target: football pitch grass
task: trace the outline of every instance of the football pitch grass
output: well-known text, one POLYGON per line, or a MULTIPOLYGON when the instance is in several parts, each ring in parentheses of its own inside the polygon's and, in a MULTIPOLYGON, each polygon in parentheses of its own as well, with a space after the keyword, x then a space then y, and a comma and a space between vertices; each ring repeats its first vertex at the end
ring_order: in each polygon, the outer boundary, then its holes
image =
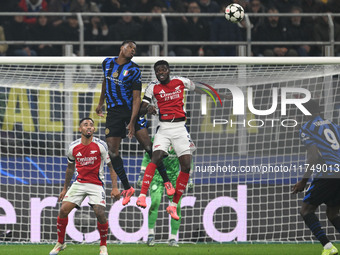
MULTIPOLYGON (((190 254, 199 255, 205 255, 210 254, 214 255, 218 254, 247 255, 252 255, 256 254, 261 255, 288 255, 297 254, 320 255, 322 251, 322 246, 317 243, 313 244, 309 243, 295 244, 233 244, 180 244, 180 247, 170 247, 166 244, 157 244, 153 247, 149 247, 145 244, 108 244, 108 254, 111 255, 121 254, 126 255, 137 255, 141 254, 152 255, 156 254, 169 255, 186 255, 190 254)), ((0 244, 0 255, 47 255, 54 245, 40 244, 0 244)), ((58 254, 62 255, 76 255, 99 254, 99 244, 68 244, 67 248, 58 254)), ((340 244, 335 244, 339 249, 340 244)))

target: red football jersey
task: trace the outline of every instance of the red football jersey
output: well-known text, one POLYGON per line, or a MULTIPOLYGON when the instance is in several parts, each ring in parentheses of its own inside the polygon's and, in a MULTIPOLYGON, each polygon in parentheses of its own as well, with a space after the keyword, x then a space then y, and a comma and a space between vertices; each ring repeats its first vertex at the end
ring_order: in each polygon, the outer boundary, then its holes
POLYGON ((76 181, 82 183, 90 183, 103 186, 104 182, 104 162, 109 163, 110 159, 108 154, 108 150, 107 146, 105 142, 97 138, 93 138, 92 142, 88 145, 84 145, 81 143, 81 139, 79 139, 70 144, 69 149, 67 154, 68 162, 76 164, 76 168, 77 174, 76 181))
POLYGON ((172 77, 169 83, 164 85, 156 81, 150 83, 146 89, 143 99, 143 101, 150 103, 153 100, 159 110, 160 120, 169 120, 186 117, 186 113, 184 109, 184 89, 192 90, 196 89, 194 83, 190 80, 186 78, 180 77, 172 77))

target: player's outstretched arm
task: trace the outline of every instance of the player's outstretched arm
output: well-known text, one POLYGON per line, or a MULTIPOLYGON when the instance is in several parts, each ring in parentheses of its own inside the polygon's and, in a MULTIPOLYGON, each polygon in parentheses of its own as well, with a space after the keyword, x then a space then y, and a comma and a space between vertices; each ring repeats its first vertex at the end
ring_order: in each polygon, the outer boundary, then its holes
POLYGON ((107 164, 110 172, 111 182, 112 180, 112 185, 111 198, 113 198, 113 197, 117 200, 121 199, 120 198, 120 193, 118 189, 117 182, 117 174, 115 172, 111 162, 110 162, 107 164))
POLYGON ((104 117, 103 110, 104 102, 105 98, 106 84, 105 77, 102 83, 102 86, 101 93, 98 105, 96 109, 96 112, 98 116, 103 117, 104 117))
POLYGON ((313 171, 311 170, 314 165, 320 163, 321 157, 318 149, 316 145, 312 145, 307 148, 307 159, 306 164, 307 166, 304 174, 301 180, 294 185, 292 189, 292 193, 295 194, 299 192, 302 192, 305 188, 306 184, 313 173, 313 171))
POLYGON ((69 186, 75 170, 75 163, 68 163, 67 169, 66 170, 64 186, 62 191, 59 196, 58 201, 58 202, 62 201, 66 193, 69 186))

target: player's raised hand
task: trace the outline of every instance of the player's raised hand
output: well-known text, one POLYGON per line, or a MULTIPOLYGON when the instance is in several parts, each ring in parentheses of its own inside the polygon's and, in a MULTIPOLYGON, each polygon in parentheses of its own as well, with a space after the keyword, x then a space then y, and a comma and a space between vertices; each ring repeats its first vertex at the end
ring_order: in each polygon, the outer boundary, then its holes
POLYGON ((135 133, 135 128, 133 124, 131 124, 131 122, 127 125, 126 129, 128 130, 128 136, 130 139, 133 138, 133 137, 135 133))
POLYGON ((61 193, 59 195, 58 202, 61 202, 64 198, 67 191, 68 190, 63 189, 61 193))
POLYGON ((147 108, 148 113, 154 115, 158 114, 157 113, 156 107, 153 105, 149 105, 147 108))
POLYGON ((296 193, 301 192, 305 189, 306 183, 307 182, 305 182, 301 180, 301 181, 298 182, 293 186, 292 191, 293 194, 298 194, 296 193))
POLYGON ((121 199, 120 198, 120 193, 118 189, 119 188, 112 188, 111 194, 111 198, 113 198, 113 197, 117 200, 121 199))
POLYGON ((96 109, 96 112, 98 116, 103 117, 104 117, 103 110, 102 111, 103 105, 101 105, 99 104, 96 109))

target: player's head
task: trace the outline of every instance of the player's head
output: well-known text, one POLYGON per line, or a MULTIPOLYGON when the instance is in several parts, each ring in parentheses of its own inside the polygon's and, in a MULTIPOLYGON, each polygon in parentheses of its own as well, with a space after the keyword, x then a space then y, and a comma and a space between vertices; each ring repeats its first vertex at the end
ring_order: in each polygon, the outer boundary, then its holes
POLYGON ((93 134, 95 130, 94 123, 93 119, 88 117, 84 118, 79 121, 79 130, 83 136, 87 137, 85 138, 90 138, 93 134))
POLYGON ((121 44, 120 51, 119 56, 120 56, 127 59, 132 59, 136 52, 137 48, 137 46, 135 42, 131 40, 126 40, 121 44))
POLYGON ((165 84, 169 83, 170 79, 170 67, 168 62, 164 60, 159 60, 154 64, 154 68, 155 74, 157 78, 160 83, 165 84))
POLYGON ((303 104, 303 105, 312 115, 313 116, 321 115, 320 114, 320 108, 319 103, 315 100, 309 100, 309 101, 303 104))

